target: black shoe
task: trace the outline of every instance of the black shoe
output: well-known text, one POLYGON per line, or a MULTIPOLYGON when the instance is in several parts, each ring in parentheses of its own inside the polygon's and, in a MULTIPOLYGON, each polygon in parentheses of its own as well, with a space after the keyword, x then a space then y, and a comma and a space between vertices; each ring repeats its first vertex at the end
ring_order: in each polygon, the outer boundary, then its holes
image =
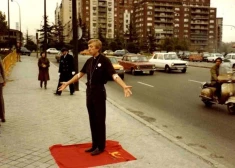
POLYGON ((59 96, 61 96, 61 94, 55 93, 54 94, 54 95, 59 96))
POLYGON ((6 122, 6 120, 4 119, 1 120, 2 122, 6 122))
POLYGON ((92 152, 97 148, 88 148, 90 149, 86 149, 85 152, 92 152))
POLYGON ((97 147, 95 150, 91 152, 92 157, 93 156, 101 154, 101 153, 105 151, 103 150, 99 150, 97 147))

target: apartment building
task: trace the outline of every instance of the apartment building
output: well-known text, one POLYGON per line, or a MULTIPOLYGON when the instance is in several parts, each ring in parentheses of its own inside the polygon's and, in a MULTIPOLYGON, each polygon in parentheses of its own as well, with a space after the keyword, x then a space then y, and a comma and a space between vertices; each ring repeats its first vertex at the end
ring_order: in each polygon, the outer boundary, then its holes
POLYGON ((124 35, 129 29, 130 22, 133 5, 132 7, 132 0, 121 0, 117 1, 113 0, 82 0, 82 21, 85 22, 86 26, 88 29, 91 38, 98 38, 99 34, 100 33, 101 33, 103 37, 108 39, 112 39, 118 36, 123 37, 124 35))
MULTIPOLYGON (((59 20, 62 24, 64 29, 63 28, 63 33, 65 40, 66 43, 69 43, 72 39, 72 32, 73 34, 72 27, 72 0, 62 0, 60 5, 57 5, 56 9, 55 10, 55 23, 58 25, 59 20)), ((77 5, 77 18, 81 17, 81 12, 82 12, 81 8, 82 4, 82 0, 78 0, 76 1, 77 5)))
POLYGON ((216 41, 222 37, 218 38, 216 19, 216 8, 210 8, 210 0, 154 0, 156 1, 148 0, 134 0, 134 9, 133 18, 139 38, 140 39, 146 39, 148 35, 149 31, 154 30, 157 41, 160 44, 162 40, 168 37, 173 37, 187 40, 190 46, 190 50, 195 51, 206 51, 215 52, 218 48, 218 44, 222 42, 216 41))

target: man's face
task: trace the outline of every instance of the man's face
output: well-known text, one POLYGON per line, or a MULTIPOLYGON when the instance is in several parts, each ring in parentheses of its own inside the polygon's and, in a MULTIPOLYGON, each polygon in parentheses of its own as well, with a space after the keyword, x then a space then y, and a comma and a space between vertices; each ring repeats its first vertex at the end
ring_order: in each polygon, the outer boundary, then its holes
POLYGON ((65 55, 69 52, 66 51, 63 51, 62 54, 65 55))
POLYGON ((219 65, 223 62, 220 60, 216 60, 216 65, 219 66, 221 66, 219 65))
POLYGON ((99 48, 96 48, 94 44, 95 43, 90 43, 88 46, 88 50, 92 56, 95 56, 99 55, 99 48))

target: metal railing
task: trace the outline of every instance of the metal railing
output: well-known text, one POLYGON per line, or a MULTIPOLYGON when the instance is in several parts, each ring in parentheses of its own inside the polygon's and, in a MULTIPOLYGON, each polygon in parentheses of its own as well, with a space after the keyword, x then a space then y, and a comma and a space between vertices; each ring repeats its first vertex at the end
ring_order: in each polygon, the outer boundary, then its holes
POLYGON ((6 77, 9 76, 14 64, 17 62, 17 54, 15 49, 14 51, 8 54, 3 60, 3 67, 5 71, 5 75, 6 77))

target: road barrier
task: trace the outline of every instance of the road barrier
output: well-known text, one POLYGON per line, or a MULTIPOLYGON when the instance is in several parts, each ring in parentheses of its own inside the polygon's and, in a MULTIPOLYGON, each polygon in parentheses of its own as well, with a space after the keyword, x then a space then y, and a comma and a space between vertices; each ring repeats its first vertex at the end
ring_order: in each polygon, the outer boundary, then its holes
POLYGON ((17 54, 15 49, 14 51, 8 54, 3 60, 3 66, 5 71, 5 75, 6 77, 9 76, 14 64, 16 63, 17 59, 17 54))

